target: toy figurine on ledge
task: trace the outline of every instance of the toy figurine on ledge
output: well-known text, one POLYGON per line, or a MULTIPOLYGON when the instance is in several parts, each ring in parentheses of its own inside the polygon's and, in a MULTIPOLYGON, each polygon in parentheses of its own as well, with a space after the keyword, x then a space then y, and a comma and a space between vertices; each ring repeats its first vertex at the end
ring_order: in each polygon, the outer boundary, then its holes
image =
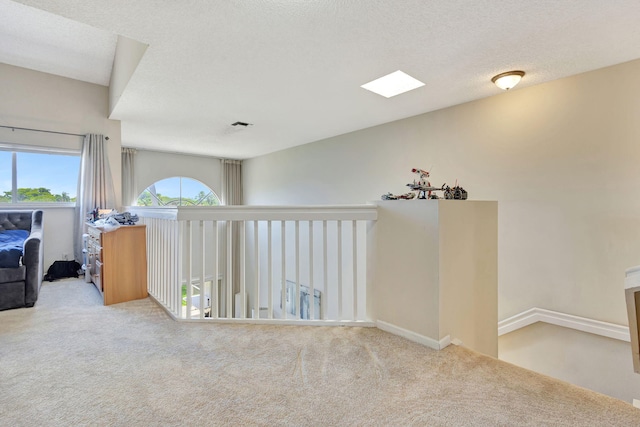
POLYGON ((419 179, 406 185, 415 193, 408 193, 400 195, 396 195, 389 193, 382 195, 382 200, 407 200, 416 198, 421 199, 439 199, 440 197, 433 192, 437 191, 444 191, 443 197, 446 199, 467 200, 468 194, 462 187, 458 186, 456 180, 456 186, 452 188, 443 183, 442 187, 434 187, 427 179, 430 175, 429 171, 421 169, 413 168, 412 172, 419 175, 419 179))
POLYGON ((468 196, 467 191, 463 188, 457 185, 457 180, 456 185, 451 189, 448 185, 444 190, 444 195, 445 199, 463 200, 467 200, 468 196))
POLYGON ((409 200, 415 198, 415 194, 413 193, 408 193, 400 195, 393 195, 393 194, 389 192, 389 193, 382 195, 382 200, 409 200))
POLYGON ((419 181, 414 180, 413 182, 406 185, 412 189, 410 190, 416 191, 418 199, 434 199, 439 198, 434 194, 432 194, 433 191, 444 190, 444 186, 441 188, 431 186, 431 183, 427 179, 430 175, 429 171, 413 168, 412 172, 419 175, 419 181))

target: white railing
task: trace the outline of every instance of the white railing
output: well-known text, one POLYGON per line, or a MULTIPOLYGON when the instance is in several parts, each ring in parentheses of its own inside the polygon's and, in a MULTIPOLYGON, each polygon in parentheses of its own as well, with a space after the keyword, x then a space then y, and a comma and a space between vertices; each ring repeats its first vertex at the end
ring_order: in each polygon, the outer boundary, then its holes
POLYGON ((216 320, 264 323, 326 324, 372 324, 367 309, 371 297, 370 280, 367 276, 367 257, 368 223, 377 219, 377 207, 370 205, 323 207, 307 206, 301 207, 241 206, 158 208, 127 208, 130 212, 138 214, 141 223, 147 225, 148 281, 149 294, 176 319, 209 321, 216 320))

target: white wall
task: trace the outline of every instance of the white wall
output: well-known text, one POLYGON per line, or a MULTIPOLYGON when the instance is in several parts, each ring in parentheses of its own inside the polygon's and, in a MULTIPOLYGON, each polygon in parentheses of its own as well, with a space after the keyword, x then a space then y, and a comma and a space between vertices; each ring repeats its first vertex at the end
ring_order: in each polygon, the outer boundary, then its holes
POLYGON ((499 337, 499 358, 504 361, 596 391, 631 403, 633 399, 640 399, 640 375, 633 373, 630 343, 545 323, 539 322, 499 337))
POLYGON ((211 188, 219 198, 221 195, 221 164, 220 159, 211 157, 162 152, 143 150, 138 150, 134 161, 136 177, 136 188, 138 194, 155 182, 169 177, 180 176, 192 178, 198 180, 211 188))
POLYGON ((378 217, 374 227, 375 239, 373 247, 375 274, 372 279, 374 315, 379 327, 391 331, 398 327, 419 335, 416 340, 437 349, 447 338, 461 342, 466 347, 497 358, 497 202, 441 200, 420 200, 416 201, 377 201, 378 217))
POLYGON ((148 45, 118 34, 117 42, 109 88, 109 115, 112 114, 126 87, 148 47, 148 45))
MULTIPOLYGON (((121 163, 120 156, 121 138, 120 121, 108 120, 108 87, 78 81, 0 63, 0 80, 1 84, 0 101, 0 124, 3 125, 79 134, 95 133, 109 136, 107 148, 118 205, 121 197, 121 163)), ((66 253, 73 258, 73 208, 44 208, 44 220, 45 270, 55 260, 62 259, 62 254, 66 253)), ((0 142, 49 147, 81 149, 82 137, 58 135, 46 133, 30 132, 0 128, 0 142)))
POLYGON ((459 183, 468 190, 471 199, 499 201, 499 318, 503 319, 535 306, 620 324, 627 324, 623 289, 624 269, 640 263, 640 198, 634 197, 640 191, 640 120, 640 60, 506 93, 500 95, 259 157, 244 162, 245 201, 249 204, 321 204, 362 203, 377 199, 385 192, 402 193, 407 191, 405 184, 414 180, 411 167, 432 168, 431 181, 435 185, 459 183))

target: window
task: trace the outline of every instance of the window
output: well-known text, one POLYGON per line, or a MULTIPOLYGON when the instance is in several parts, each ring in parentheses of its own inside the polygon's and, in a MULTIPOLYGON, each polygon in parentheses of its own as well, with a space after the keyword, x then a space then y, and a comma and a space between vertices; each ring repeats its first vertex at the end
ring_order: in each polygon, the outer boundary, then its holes
POLYGON ((138 197, 137 202, 137 206, 216 206, 221 204, 216 194, 208 187, 199 181, 185 177, 170 177, 156 182, 143 191, 138 197))
POLYGON ((11 202, 12 186, 12 153, 7 151, 0 151, 0 203, 6 203, 11 202))
POLYGON ((16 149, 0 149, 0 203, 66 203, 75 202, 76 198, 78 178, 80 163, 80 154, 74 151, 66 152, 45 150, 39 151, 35 150, 23 151, 16 149))

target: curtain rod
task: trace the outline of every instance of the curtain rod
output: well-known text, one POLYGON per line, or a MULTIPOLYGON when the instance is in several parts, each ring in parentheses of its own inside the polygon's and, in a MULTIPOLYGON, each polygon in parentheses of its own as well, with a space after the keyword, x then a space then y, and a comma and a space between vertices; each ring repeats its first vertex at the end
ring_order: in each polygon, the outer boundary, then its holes
MULTIPOLYGON (((5 128, 10 129, 13 131, 17 129, 20 130, 31 131, 47 133, 58 134, 83 137, 86 135, 80 134, 70 133, 54 131, 37 129, 31 128, 25 128, 12 126, 8 126, 0 125, 0 128, 5 128)), ((109 139, 108 135, 104 138, 109 141, 109 139)))

